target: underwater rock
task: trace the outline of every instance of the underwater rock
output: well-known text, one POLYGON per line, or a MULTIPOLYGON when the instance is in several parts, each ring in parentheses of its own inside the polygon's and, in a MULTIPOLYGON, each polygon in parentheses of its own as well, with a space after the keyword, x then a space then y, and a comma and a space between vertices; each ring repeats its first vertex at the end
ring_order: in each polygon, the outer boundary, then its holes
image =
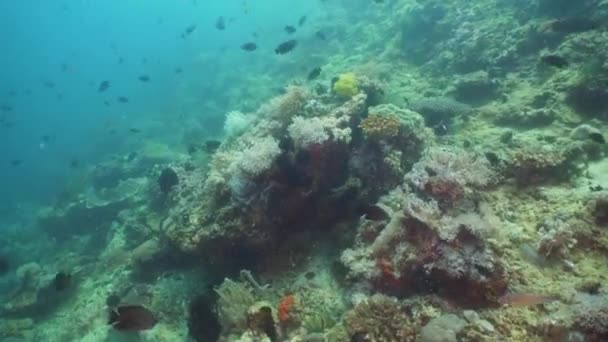
POLYGON ((446 314, 433 319, 421 329, 420 342, 458 342, 457 335, 463 330, 467 323, 465 321, 454 314, 446 314))
POLYGON ((498 81, 489 77, 488 73, 482 70, 463 75, 457 78, 450 90, 449 93, 458 101, 472 105, 481 105, 486 103, 497 97, 498 93, 499 85, 498 81))
POLYGON ((168 167, 163 169, 157 180, 161 192, 165 194, 169 192, 174 187, 179 184, 179 179, 175 171, 172 168, 168 167))
POLYGON ((441 124, 449 125, 457 116, 463 116, 469 114, 473 109, 467 105, 450 98, 444 97, 426 97, 412 103, 411 108, 414 111, 419 113, 424 117, 426 125, 429 127, 434 127, 441 124))
POLYGON ((527 108, 515 109, 510 109, 499 112, 495 119, 495 123, 503 126, 523 128, 528 128, 528 129, 550 125, 557 118, 557 114, 554 110, 547 108, 534 109, 525 107, 527 108))
POLYGON ((498 298, 504 294, 507 288, 507 277, 500 260, 481 238, 485 231, 490 230, 489 224, 476 214, 470 213, 448 218, 446 214, 441 212, 436 204, 426 203, 409 195, 405 211, 395 212, 387 224, 371 243, 362 240, 358 241, 356 249, 346 250, 342 256, 342 261, 349 269, 353 278, 368 281, 377 291, 400 297, 422 294, 436 294, 453 304, 466 308, 495 307, 499 305, 498 298))
POLYGON ((599 129, 587 124, 582 124, 573 129, 570 134, 570 138, 574 140, 593 142, 600 144, 607 143, 604 136, 599 129))
POLYGON ((60 209, 56 208, 40 216, 37 223, 40 228, 44 231, 61 242, 69 240, 73 236, 90 234, 95 233, 103 233, 104 230, 99 228, 108 226, 117 216, 119 212, 129 207, 130 200, 123 199, 115 202, 89 203, 85 201, 80 201, 70 204, 65 208, 60 209))

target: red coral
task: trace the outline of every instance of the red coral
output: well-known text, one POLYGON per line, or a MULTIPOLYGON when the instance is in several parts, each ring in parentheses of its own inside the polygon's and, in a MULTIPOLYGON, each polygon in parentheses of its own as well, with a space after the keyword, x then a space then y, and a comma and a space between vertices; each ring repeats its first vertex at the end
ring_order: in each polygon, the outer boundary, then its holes
POLYGON ((458 184, 442 178, 438 177, 432 177, 424 184, 424 190, 434 198, 441 201, 451 203, 456 201, 464 197, 464 189, 458 184))

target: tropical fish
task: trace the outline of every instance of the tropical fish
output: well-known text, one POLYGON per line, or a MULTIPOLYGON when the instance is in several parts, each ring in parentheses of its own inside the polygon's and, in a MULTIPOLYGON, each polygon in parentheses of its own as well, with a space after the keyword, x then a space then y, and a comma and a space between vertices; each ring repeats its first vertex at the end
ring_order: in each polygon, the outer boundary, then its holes
POLYGON ((242 44, 240 48, 245 51, 255 51, 257 48, 257 44, 253 42, 249 42, 242 44))
POLYGON ((303 16, 299 19, 298 23, 298 27, 299 25, 300 27, 304 25, 307 19, 307 16, 303 16))
POLYGON ((53 88, 57 85, 54 82, 50 81, 46 81, 42 83, 48 88, 53 88))
POLYGON ((516 308, 539 305, 558 300, 559 298, 555 296, 550 296, 531 293, 507 293, 498 299, 498 301, 501 305, 516 308))
POLYGON ((316 37, 321 40, 326 40, 326 36, 323 32, 319 30, 320 31, 316 31, 315 34, 316 37))
POLYGON ((284 27, 284 29, 288 34, 292 34, 296 32, 296 28, 294 26, 288 25, 284 27))
POLYGON ((109 88, 110 84, 110 82, 108 81, 103 81, 99 84, 98 88, 98 92, 104 92, 109 88))
POLYGON ((280 55, 288 53, 293 50, 296 46, 298 41, 294 40, 288 40, 278 45, 276 49, 275 48, 275 53, 280 55))
POLYGON ((181 67, 177 67, 174 69, 174 73, 176 74, 179 74, 183 72, 181 71, 183 71, 181 67))
POLYGON ((319 67, 317 67, 310 71, 307 77, 308 80, 313 80, 317 78, 321 73, 321 68, 319 67))
POLYGON ((146 75, 142 75, 138 77, 138 80, 142 82, 148 82, 150 81, 150 77, 146 75))
POLYGON ((110 310, 109 323, 115 329, 121 331, 137 331, 152 329, 158 322, 154 315, 151 311, 140 305, 122 305, 110 310))
POLYGON ((226 26, 224 17, 223 16, 219 16, 221 17, 218 17, 215 23, 215 25, 216 29, 221 30, 225 30, 226 26))
POLYGON ((22 160, 18 159, 14 159, 10 161, 10 164, 13 166, 18 166, 22 164, 23 162, 22 160))
POLYGON ((129 101, 129 99, 127 97, 121 96, 117 98, 118 101, 122 103, 128 103, 129 101))
POLYGON ((558 55, 555 55, 551 54, 553 55, 546 55, 541 57, 541 61, 545 64, 556 67, 561 69, 569 66, 569 63, 565 58, 558 55))
POLYGON ((0 105, 0 110, 7 112, 8 111, 12 111, 13 109, 13 107, 8 105, 0 105))
POLYGON ((139 129, 135 128, 130 128, 129 131, 131 133, 135 133, 135 134, 143 132, 139 129))
POLYGON ((388 213, 384 209, 377 205, 361 205, 356 211, 367 220, 376 221, 388 221, 390 218, 388 213))

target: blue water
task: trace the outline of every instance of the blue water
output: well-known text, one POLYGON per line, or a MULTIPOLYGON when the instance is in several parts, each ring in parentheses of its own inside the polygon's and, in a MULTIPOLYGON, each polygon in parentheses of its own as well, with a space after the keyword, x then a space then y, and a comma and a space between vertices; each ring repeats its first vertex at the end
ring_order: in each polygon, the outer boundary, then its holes
MULTIPOLYGON (((0 2, 0 33, 2 37, 0 103, 14 108, 0 115, 15 126, 0 129, 0 207, 4 213, 13 213, 18 204, 31 202, 44 204, 53 200, 68 182, 79 175, 78 169, 69 165, 76 159, 80 168, 93 164, 109 154, 128 152, 139 139, 153 139, 163 143, 177 144, 174 132, 193 122, 212 130, 220 129, 225 111, 241 108, 224 94, 239 87, 241 79, 264 74, 281 78, 281 67, 271 50, 287 36, 283 31, 284 25, 295 25, 301 16, 307 15, 310 23, 321 13, 321 1, 231 1, 213 2, 188 0, 104 1, 73 0, 49 1, 26 0, 0 2), (160 122, 167 130, 145 131, 139 136, 127 133, 129 128, 141 128, 149 121, 160 122), (246 41, 255 41, 260 48, 253 53, 242 52, 238 47, 246 41), (221 32, 214 27, 218 16, 225 16, 227 29, 221 32), (110 81, 110 88, 102 94, 97 91, 100 81, 110 81), (184 39, 181 35, 189 25, 196 25, 195 31, 184 39), (152 80, 144 84, 137 79, 141 75, 148 75, 152 80), (124 105, 116 100, 120 96, 128 97, 129 103, 124 105), (11 166, 11 160, 23 160, 20 166, 11 166), (43 136, 48 136, 50 141, 44 143, 43 136), (251 35, 258 31, 258 39, 251 35), (231 82, 217 82, 228 78, 231 82), (184 71, 177 75, 176 68, 184 71)), ((306 26, 296 35, 310 34, 314 27, 306 26)), ((282 85, 268 84, 268 89, 282 85)), ((257 103, 249 103, 250 110, 257 103)))

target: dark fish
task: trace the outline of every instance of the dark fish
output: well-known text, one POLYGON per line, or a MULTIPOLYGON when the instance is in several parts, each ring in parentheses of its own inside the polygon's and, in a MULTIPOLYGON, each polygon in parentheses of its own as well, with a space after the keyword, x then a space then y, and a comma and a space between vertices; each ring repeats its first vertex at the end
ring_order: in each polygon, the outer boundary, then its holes
POLYGON ((548 65, 562 69, 567 67, 569 66, 569 62, 564 58, 558 55, 546 55, 541 57, 541 62, 548 65))
POLYGON ((600 133, 594 132, 589 134, 589 138, 593 141, 600 144, 604 144, 606 142, 604 136, 600 133))
POLYGON ((138 77, 138 80, 142 82, 148 82, 150 81, 150 77, 146 75, 142 75, 138 77))
POLYGON ((307 19, 307 16, 303 16, 299 19, 298 23, 298 27, 299 25, 300 27, 304 25, 307 19))
POLYGON ((225 20, 223 16, 219 16, 216 21, 215 26, 218 30, 224 30, 226 27, 225 20))
POLYGON ((48 88, 53 88, 57 85, 53 82, 49 81, 45 81, 43 84, 48 88))
POLYGON ((288 25, 284 27, 284 29, 288 34, 292 34, 296 32, 296 28, 294 26, 288 25))
POLYGON ((181 37, 184 38, 194 32, 196 28, 196 24, 195 26, 194 24, 187 27, 186 28, 182 34, 181 37))
POLYGON ((177 74, 183 73, 181 72, 183 71, 182 68, 178 67, 174 69, 174 73, 177 74))
POLYGON ((296 46, 298 41, 294 40, 288 40, 278 45, 276 49, 275 48, 275 53, 278 54, 282 55, 288 53, 293 50, 296 46))
POLYGON ((45 143, 49 143, 52 139, 53 138, 49 135, 43 135, 41 139, 41 141, 45 143))
POLYGON ((10 263, 7 257, 2 255, 1 257, 0 255, 0 276, 5 275, 10 269, 10 263))
POLYGON ((105 106, 109 106, 108 107, 110 106, 110 102, 106 100, 104 102, 105 106))
POLYGON ((179 178, 175 171, 172 168, 168 167, 162 171, 157 180, 160 189, 162 193, 168 193, 174 187, 179 184, 179 178))
POLYGON ((322 40, 326 40, 326 36, 323 32, 319 30, 319 31, 316 32, 315 35, 318 39, 322 40))
POLYGON ((209 140, 205 142, 205 151, 209 153, 213 153, 214 152, 220 147, 221 143, 220 141, 214 140, 209 140))
POLYGON ((1 110, 6 112, 14 110, 13 109, 13 107, 8 105, 1 105, 0 107, 0 111, 1 110))
POLYGON ((18 159, 14 159, 10 161, 10 164, 13 166, 18 166, 22 164, 23 162, 22 160, 18 159))
POLYGON ((121 298, 118 294, 114 293, 111 293, 106 299, 106 305, 110 308, 115 308, 120 304, 122 299, 121 298))
POLYGON ((110 84, 110 82, 108 81, 103 81, 99 84, 98 88, 98 92, 104 92, 109 88, 110 84))
POLYGON ((67 289, 71 286, 72 282, 72 275, 68 273, 64 272, 58 272, 55 277, 53 281, 53 287, 58 291, 63 291, 67 289))
POLYGON ((118 64, 123 64, 124 62, 124 58, 120 57, 118 61, 118 64))
POLYGON ((12 90, 8 92, 8 95, 13 97, 17 95, 17 92, 14 90, 12 90))
POLYGON ((555 32, 559 32, 568 34, 569 33, 583 32, 598 29, 599 27, 598 23, 594 20, 589 17, 583 16, 574 16, 570 17, 567 17, 554 20, 549 23, 550 29, 555 32))
POLYGON ((216 305, 217 299, 206 295, 200 295, 195 297, 190 301, 188 311, 188 331, 194 336, 197 341, 202 341, 217 342, 220 336, 222 328, 217 314, 216 305))
POLYGON ((124 306, 119 306, 114 309, 110 310, 109 323, 115 329, 121 331, 138 331, 152 329, 158 321, 157 320, 151 311, 140 305, 122 305, 124 306))
POLYGON ((310 71, 307 77, 308 80, 313 80, 317 78, 321 73, 321 68, 319 67, 317 67, 310 71))
POLYGON ((69 165, 71 169, 76 169, 80 166, 80 162, 78 158, 76 157, 72 157, 72 158, 69 165))
POLYGON ((131 133, 135 133, 135 134, 143 132, 139 129, 135 128, 130 128, 129 131, 131 133))
POLYGON ((129 101, 129 99, 127 97, 121 96, 117 98, 118 101, 122 103, 128 103, 129 101))
POLYGON ((257 44, 253 42, 249 42, 242 44, 240 48, 245 51, 253 51, 257 49, 257 44))
POLYGON ((537 294, 527 293, 507 293, 498 299, 498 303, 505 306, 516 308, 539 305, 558 300, 560 298, 553 296, 549 296, 537 294))
POLYGON ((365 217, 365 219, 373 221, 385 221, 383 220, 389 221, 390 217, 388 213, 378 205, 361 205, 357 210, 358 214, 365 217))

